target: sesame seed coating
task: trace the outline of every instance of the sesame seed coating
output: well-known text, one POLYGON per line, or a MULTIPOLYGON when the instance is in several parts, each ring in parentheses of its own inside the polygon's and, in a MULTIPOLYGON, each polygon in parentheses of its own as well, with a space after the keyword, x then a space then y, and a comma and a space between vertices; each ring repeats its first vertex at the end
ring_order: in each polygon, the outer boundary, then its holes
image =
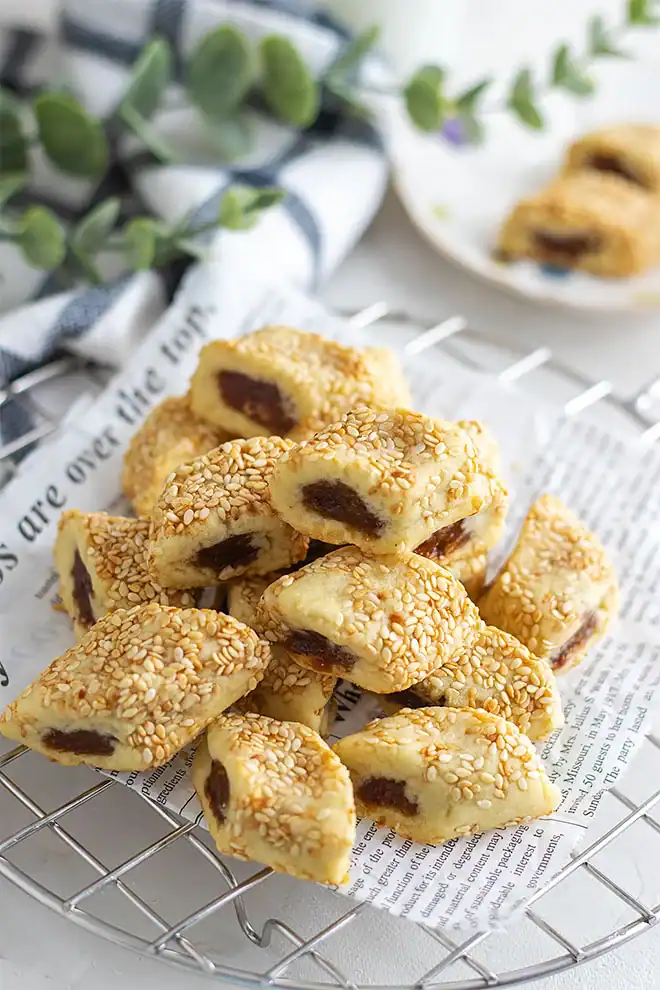
POLYGON ((153 511, 150 539, 151 571, 164 586, 181 587, 206 586, 244 574, 260 574, 286 567, 304 558, 309 541, 278 518, 270 503, 268 482, 278 458, 291 446, 291 442, 278 437, 257 437, 231 441, 188 463, 179 466, 170 476, 153 511), (237 557, 236 561, 213 566, 196 556, 203 550, 240 536, 250 539, 248 560, 237 557))
POLYGON ((473 556, 451 560, 443 564, 452 574, 458 580, 462 583, 468 595, 473 602, 477 602, 483 590, 486 578, 487 568, 487 553, 481 553, 473 556))
POLYGON ((79 643, 55 660, 5 711, 0 719, 0 730, 4 735, 67 765, 86 763, 106 769, 132 771, 161 765, 199 734, 213 718, 257 686, 270 659, 270 648, 255 632, 234 619, 211 610, 165 607, 153 603, 115 611, 101 618, 79 643), (54 731, 67 734, 85 731, 112 740, 107 755, 55 749, 47 743, 48 734, 54 731))
POLYGON ((78 510, 66 510, 60 518, 54 554, 60 581, 60 594, 66 610, 72 619, 77 638, 83 637, 89 627, 81 619, 73 573, 75 556, 77 552, 89 575, 92 589, 92 606, 95 619, 118 608, 130 608, 137 604, 155 602, 161 605, 188 607, 194 604, 193 596, 188 591, 165 589, 154 580, 149 572, 148 549, 149 520, 111 516, 103 512, 84 513, 78 510))
POLYGON ((229 439, 226 432, 205 422, 192 412, 189 395, 167 398, 153 409, 133 436, 124 457, 122 480, 122 491, 129 498, 137 515, 148 515, 156 501, 168 476, 179 464, 192 459, 210 450, 229 439))
POLYGON ((458 547, 441 552, 442 562, 486 552, 500 538, 506 512, 506 490, 497 475, 481 459, 468 433, 455 423, 435 420, 416 412, 400 408, 388 411, 363 405, 352 408, 339 420, 286 452, 277 464, 270 482, 272 504, 284 519, 312 538, 339 545, 349 543, 374 553, 398 553, 417 549, 439 531, 465 520, 466 535, 458 547), (347 514, 345 505, 328 504, 318 492, 319 485, 342 485, 340 500, 359 498, 369 518, 347 514))
MULTIPOLYGON (((237 707, 244 712, 253 712, 284 721, 301 722, 325 736, 331 727, 332 706, 331 701, 337 678, 331 675, 323 674, 300 666, 284 648, 272 644, 272 658, 257 689, 237 702, 237 707)), ((261 634, 262 630, 257 618, 257 605, 265 589, 281 575, 276 574, 239 578, 228 587, 228 612, 232 615, 261 634)))
POLYGON ((242 410, 227 404, 219 385, 219 375, 225 372, 241 374, 257 385, 275 387, 289 428, 283 432, 288 436, 304 438, 339 418, 347 409, 359 402, 370 402, 378 405, 409 404, 410 395, 401 366, 394 352, 379 348, 358 349, 345 346, 318 335, 283 326, 270 326, 234 340, 214 340, 202 348, 198 367, 191 381, 192 407, 202 418, 243 436, 263 435, 270 432, 257 417, 264 411, 256 407, 253 392, 242 410))
POLYGON ((293 574, 283 576, 267 588, 257 608, 258 620, 266 638, 287 648, 301 665, 314 669, 319 657, 294 652, 290 644, 292 632, 309 631, 350 652, 354 659, 350 667, 323 667, 325 673, 335 673, 369 690, 385 693, 403 690, 427 676, 434 669, 457 652, 471 629, 482 624, 477 611, 469 600, 463 587, 447 570, 415 554, 380 556, 365 553, 355 547, 345 547, 315 561, 293 574))
POLYGON ((333 748, 350 772, 355 792, 358 814, 394 829, 403 836, 422 843, 434 843, 539 817, 555 810, 561 801, 561 791, 550 782, 532 743, 518 728, 504 719, 481 710, 434 707, 421 709, 404 709, 396 715, 369 723, 364 729, 337 742, 333 748))
POLYGON ((211 833, 220 851, 244 860, 257 860, 277 871, 304 879, 333 884, 346 882, 355 835, 355 809, 349 772, 316 732, 304 725, 280 721, 256 714, 238 715, 227 714, 217 718, 198 747, 192 767, 193 780, 211 833), (208 781, 214 764, 226 774, 225 798, 222 822, 214 812, 209 797, 208 781))
POLYGON ((513 723, 533 740, 544 739, 563 724, 562 708, 555 677, 546 661, 537 658, 512 636, 494 627, 483 624, 457 654, 437 668, 424 680, 412 688, 413 694, 428 706, 441 705, 458 708, 479 708, 513 723))
POLYGON ((595 616, 593 631, 574 652, 568 664, 556 668, 562 671, 577 663, 604 633, 617 608, 617 582, 614 567, 600 542, 558 498, 546 493, 533 504, 523 524, 518 541, 507 563, 479 601, 479 607, 484 620, 514 635, 537 656, 550 659, 573 637, 588 616, 595 616))

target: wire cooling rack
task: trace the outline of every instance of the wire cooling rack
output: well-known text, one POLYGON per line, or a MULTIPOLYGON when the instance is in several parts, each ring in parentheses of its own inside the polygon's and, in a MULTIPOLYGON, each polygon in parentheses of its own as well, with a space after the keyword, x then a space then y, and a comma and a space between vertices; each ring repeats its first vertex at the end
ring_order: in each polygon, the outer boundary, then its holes
MULTIPOLYGON (((60 768, 21 747, 0 754, 0 875, 64 917, 114 943, 233 985, 262 988, 311 988, 461 990, 513 986, 582 964, 649 930, 660 918, 660 822, 653 813, 660 805, 660 790, 654 790, 660 768, 660 738, 650 734, 622 786, 606 793, 586 846, 530 900, 524 914, 504 932, 480 932, 459 943, 445 933, 392 917, 366 904, 354 904, 338 894, 218 856, 206 831, 183 820, 159 804, 138 799, 126 788, 85 768, 60 768)), ((390 331, 406 337, 409 353, 433 346, 468 365, 561 402, 566 416, 587 415, 637 433, 650 443, 660 439, 660 418, 653 411, 660 394, 660 375, 627 400, 615 397, 608 381, 593 381, 554 360, 549 348, 518 352, 468 328, 460 317, 453 317, 421 333, 422 322, 377 303, 360 313, 347 314, 355 328, 377 326, 380 339, 390 331)), ((22 453, 57 429, 63 412, 46 408, 39 395, 45 385, 82 371, 86 383, 103 384, 104 373, 66 357, 20 379, 0 393, 0 403, 25 403, 34 424, 29 434, 0 448, 0 467, 11 476, 22 453)))

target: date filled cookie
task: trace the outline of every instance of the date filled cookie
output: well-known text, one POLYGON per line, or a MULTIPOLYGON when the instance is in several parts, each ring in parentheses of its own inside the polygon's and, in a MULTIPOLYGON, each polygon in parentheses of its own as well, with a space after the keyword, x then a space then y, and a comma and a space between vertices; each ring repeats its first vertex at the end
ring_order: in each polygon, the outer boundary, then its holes
POLYGON ((153 604, 113 612, 100 619, 77 645, 55 660, 0 716, 0 733, 64 765, 88 764, 109 770, 134 771, 160 766, 194 738, 219 714, 257 686, 270 660, 270 648, 254 631, 231 617, 208 610, 165 607, 153 604))
POLYGON ((336 755, 313 730, 303 725, 249 714, 221 716, 210 728, 197 749, 192 768, 192 777, 210 831, 219 851, 243 860, 252 860, 266 864, 276 871, 304 879, 339 885, 347 880, 356 823, 353 793, 349 774, 336 755))
POLYGON ((152 575, 165 587, 184 588, 209 586, 245 574, 261 574, 286 568, 305 557, 309 541, 278 517, 271 505, 268 484, 275 464, 292 443, 278 437, 256 437, 251 439, 232 441, 180 467, 170 476, 153 511, 150 546, 152 575))
POLYGON ((479 602, 479 609, 485 621, 513 635, 537 656, 546 659, 557 674, 578 664, 588 651, 605 633, 617 610, 618 596, 616 573, 606 551, 596 536, 585 528, 575 514, 553 495, 545 494, 533 504, 522 527, 518 541, 509 559, 479 602))
POLYGON ((371 552, 382 554, 414 551, 442 563, 484 553, 501 538, 506 510, 506 490, 489 466, 481 460, 469 434, 456 423, 437 421, 418 413, 402 409, 387 411, 361 406, 349 411, 340 421, 289 450, 277 463, 270 482, 271 502, 283 519, 312 538, 335 544, 353 544, 371 552))
POLYGON ((128 609, 137 604, 157 603, 163 605, 186 607, 196 604, 190 592, 162 588, 152 577, 149 570, 148 540, 150 520, 111 516, 103 512, 87 513, 70 509, 61 515, 54 551, 55 561, 60 580, 60 594, 65 608, 72 619, 77 638, 81 638, 101 616, 118 608, 128 609))
POLYGON ((585 135, 573 143, 568 150, 564 167, 565 174, 587 170, 614 175, 642 189, 654 194, 660 193, 660 127, 656 125, 628 124, 607 127, 585 135))
POLYGON ((389 713, 397 706, 414 709, 428 707, 478 708, 507 719, 533 740, 544 739, 563 724, 562 706, 555 678, 546 661, 537 658, 514 637, 496 628, 483 624, 459 653, 434 670, 426 679, 403 692, 382 697, 383 709, 389 713))
POLYGON ((395 830, 399 835, 421 843, 437 843, 461 836, 522 823, 552 813, 559 805, 562 793, 549 780, 533 745, 527 737, 506 720, 483 711, 448 708, 429 708, 420 710, 403 710, 397 715, 372 722, 359 732, 343 738, 333 748, 350 772, 353 783, 358 814, 395 830))
MULTIPOLYGON (((300 666, 283 647, 272 644, 272 658, 262 680, 255 690, 240 700, 236 705, 241 711, 257 713, 284 721, 301 722, 324 736, 328 733, 333 721, 336 707, 332 695, 338 679, 334 676, 320 673, 300 666)), ((265 589, 278 578, 279 574, 245 577, 232 582, 227 588, 227 610, 231 615, 260 633, 261 629, 257 614, 257 605, 265 589)))
POLYGON ((399 362, 392 350, 377 348, 357 349, 341 345, 321 336, 282 326, 271 326, 237 339, 212 341, 201 350, 199 365, 191 381, 192 408, 199 416, 220 427, 242 436, 275 435, 297 437, 307 436, 339 418, 343 412, 361 401, 389 406, 409 404, 410 394, 399 362))
POLYGON ((383 694, 407 689, 457 654, 474 629, 482 625, 478 612, 461 585, 447 570, 418 555, 381 556, 365 553, 356 547, 344 547, 292 574, 283 576, 266 589, 256 611, 265 638, 290 652, 298 663, 315 671, 339 676, 366 689, 383 694))
POLYGON ((535 195, 517 204, 504 224, 499 237, 498 252, 504 260, 527 258, 559 268, 581 270, 597 276, 616 278, 633 276, 660 262, 660 198, 651 197, 643 190, 617 176, 596 172, 585 171, 572 173, 556 180, 535 195))
POLYGON ((226 432, 206 422, 192 412, 189 395, 167 398, 152 410, 131 440, 124 457, 122 480, 122 490, 131 502, 137 515, 148 515, 155 503, 167 478, 178 465, 201 455, 231 438, 226 432))

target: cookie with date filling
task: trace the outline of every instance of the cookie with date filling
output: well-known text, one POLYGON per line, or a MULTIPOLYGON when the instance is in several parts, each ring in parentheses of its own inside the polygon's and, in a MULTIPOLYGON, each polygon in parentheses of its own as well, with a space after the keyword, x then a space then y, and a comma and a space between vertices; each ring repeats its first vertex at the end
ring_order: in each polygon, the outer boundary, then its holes
POLYGON ((660 198, 651 197, 643 190, 618 176, 595 171, 577 171, 557 179, 536 194, 519 202, 507 218, 499 234, 497 255, 505 262, 525 257, 559 269, 577 269, 598 276, 617 278, 633 276, 660 262, 660 198))
POLYGON ((611 126, 586 134, 571 144, 567 152, 564 167, 564 174, 587 170, 616 176, 641 189, 653 194, 660 194, 660 126, 648 124, 626 124, 611 126))
POLYGON ((470 599, 476 603, 483 590, 486 580, 488 556, 486 552, 462 558, 443 563, 444 566, 462 583, 470 599))
POLYGON ((561 792, 548 778, 533 744, 518 728, 502 718, 483 711, 448 708, 427 708, 417 710, 405 709, 395 716, 373 721, 362 730, 335 743, 334 750, 349 769, 353 783, 358 814, 395 830, 399 835, 426 844, 526 822, 555 811, 561 800, 561 792))
POLYGON ((279 517, 272 508, 268 487, 270 477, 277 461, 293 442, 278 437, 255 437, 250 439, 231 441, 178 468, 170 477, 152 513, 150 549, 152 575, 165 587, 184 588, 209 586, 245 574, 262 574, 285 568, 305 558, 308 540, 279 517))
POLYGON ((164 607, 155 603, 115 611, 101 618, 78 644, 56 659, 0 716, 0 733, 64 765, 90 764, 107 770, 136 771, 162 765, 240 697, 255 689, 271 658, 270 648, 255 632, 235 619, 210 610, 164 607))
POLYGON ((170 474, 178 465, 201 455, 230 439, 229 434, 199 418, 191 409, 189 395, 168 397, 152 410, 132 438, 124 457, 122 477, 122 490, 131 502, 134 510, 139 515, 148 515, 156 502, 165 482, 170 474))
POLYGON ((561 701, 555 678, 546 661, 537 658, 513 636, 484 623, 456 655, 435 669, 427 678, 403 692, 383 696, 380 700, 387 714, 400 708, 418 708, 444 706, 459 708, 478 708, 507 719, 533 740, 544 739, 563 724, 561 701))
POLYGON ((238 715, 227 714, 215 721, 198 747, 192 766, 192 777, 211 834, 220 852, 242 859, 264 863, 276 871, 304 879, 330 884, 346 882, 355 835, 356 820, 353 792, 348 771, 316 732, 301 724, 280 721, 256 714, 238 715))
POLYGON ((315 671, 341 677, 377 694, 404 690, 430 674, 434 669, 457 654, 481 622, 477 610, 458 581, 446 569, 416 554, 380 555, 367 554, 356 547, 345 547, 317 560, 293 574, 284 575, 266 589, 256 610, 260 628, 267 639, 288 651, 298 663, 315 671))
POLYGON ((585 528, 575 514, 553 495, 545 494, 532 505, 524 522, 516 545, 509 559, 479 602, 479 609, 485 621, 512 634, 537 656, 546 659, 557 674, 575 666, 605 633, 617 610, 618 590, 615 569, 605 549, 595 535, 585 528))
MULTIPOLYGON (((330 674, 319 673, 299 665, 283 647, 272 644, 272 658, 262 680, 256 689, 237 703, 237 707, 244 712, 253 712, 281 720, 303 723, 324 736, 328 734, 336 713, 336 704, 333 699, 333 692, 338 679, 330 674)), ((265 589, 281 575, 277 573, 269 575, 246 577, 231 582, 227 589, 227 611, 240 621, 260 632, 260 625, 257 615, 257 605, 265 589)))
POLYGON ((434 420, 419 413, 403 409, 387 411, 361 405, 347 413, 341 420, 289 450, 277 463, 270 482, 271 502, 282 518, 312 538, 335 544, 353 544, 369 552, 384 554, 414 551, 442 563, 487 552, 501 537, 506 511, 506 491, 500 479, 480 457, 471 436, 455 423, 434 420))
POLYGON ((233 340, 214 340, 202 349, 197 369, 191 381, 192 406, 195 413, 207 421, 243 437, 277 435, 302 438, 337 420, 348 408, 362 401, 383 405, 408 405, 410 394, 400 363, 394 352, 385 348, 351 348, 318 335, 283 326, 270 326, 233 340))
POLYGON ((180 607, 189 607, 195 604, 193 596, 187 591, 163 588, 152 577, 149 570, 148 540, 150 520, 112 516, 102 512, 85 513, 78 510, 67 510, 60 518, 54 552, 55 561, 60 581, 59 585, 62 602, 72 621, 77 638, 81 638, 101 616, 118 608, 130 609, 137 604, 155 603, 180 607))

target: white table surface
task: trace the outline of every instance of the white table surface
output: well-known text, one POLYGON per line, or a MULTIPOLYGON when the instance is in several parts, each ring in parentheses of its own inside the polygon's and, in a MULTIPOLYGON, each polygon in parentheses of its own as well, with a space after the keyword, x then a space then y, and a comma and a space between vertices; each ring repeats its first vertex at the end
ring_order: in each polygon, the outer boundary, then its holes
MULTIPOLYGON (((541 310, 472 279, 437 256, 411 227, 399 203, 391 194, 368 234, 325 289, 324 298, 332 305, 357 308, 382 299, 396 309, 405 309, 432 322, 458 311, 466 315, 473 328, 486 330, 512 344, 533 347, 541 343, 551 346, 563 360, 599 377, 609 378, 621 393, 630 392, 660 369, 660 315, 609 319, 581 316, 554 309, 541 310)), ((115 947, 63 920, 6 883, 0 887, 0 990, 114 990, 121 986, 146 990, 176 990, 218 986, 205 978, 189 975, 115 947)), ((660 928, 585 967, 534 985, 551 990, 648 990, 659 985, 660 959, 660 928)))

